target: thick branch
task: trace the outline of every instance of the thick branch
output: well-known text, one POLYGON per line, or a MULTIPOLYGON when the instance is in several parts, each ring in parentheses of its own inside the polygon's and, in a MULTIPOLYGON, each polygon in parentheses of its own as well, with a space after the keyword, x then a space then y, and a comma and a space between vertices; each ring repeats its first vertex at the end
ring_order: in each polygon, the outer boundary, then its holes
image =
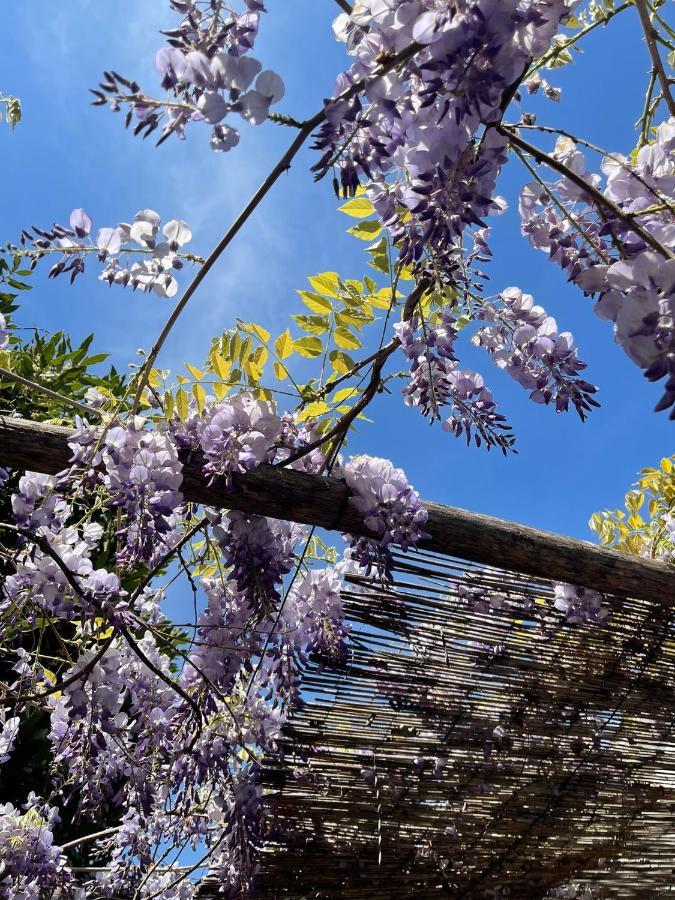
POLYGON ((659 80, 664 100, 668 108, 670 116, 675 116, 675 101, 671 93, 669 79, 664 67, 657 45, 658 34, 651 19, 646 3, 642 0, 635 0, 635 5, 639 14, 646 44, 652 61, 653 72, 659 80))
MULTIPOLYGON (((660 601, 667 606, 675 604, 675 570, 660 562, 633 557, 577 540, 491 517, 433 503, 425 503, 429 516, 427 530, 431 537, 424 544, 425 549, 539 577, 575 583, 614 595, 660 601)), ((222 484, 209 485, 203 475, 201 459, 193 458, 185 464, 183 489, 186 500, 313 525, 331 530, 373 537, 350 502, 347 489, 343 481, 265 465, 245 476, 235 476, 233 490, 228 492, 222 484)), ((67 429, 27 420, 0 417, 0 465, 54 474, 67 467, 70 455, 67 442, 71 432, 67 429)))
POLYGON ((498 125, 498 131, 508 138, 511 144, 531 155, 538 163, 543 164, 554 170, 574 184, 587 194, 589 201, 606 212, 610 212, 615 218, 621 221, 647 244, 660 254, 670 259, 674 258, 672 252, 662 244, 636 221, 630 219, 623 210, 566 165, 522 138, 513 130, 503 125, 498 125))

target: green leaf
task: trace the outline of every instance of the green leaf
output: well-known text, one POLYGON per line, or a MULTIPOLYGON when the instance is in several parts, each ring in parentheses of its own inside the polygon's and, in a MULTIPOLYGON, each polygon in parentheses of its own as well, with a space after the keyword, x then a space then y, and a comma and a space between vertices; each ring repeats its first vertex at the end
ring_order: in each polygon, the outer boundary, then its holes
POLYGON ((358 349, 362 346, 360 341, 347 327, 341 326, 335 329, 334 336, 335 343, 340 347, 344 349, 358 349))
POLYGON ((359 393, 358 389, 354 387, 347 387, 336 392, 332 398, 332 403, 338 404, 348 399, 354 399, 359 393))
POLYGON ((275 351, 280 359, 285 359, 293 353, 293 340, 290 332, 287 328, 276 340, 274 346, 275 351))
POLYGON ((202 414, 204 409, 206 397, 206 392, 202 385, 197 384, 192 385, 192 392, 195 399, 197 403, 197 407, 200 415, 202 414))
POLYGON ((215 372, 222 380, 226 379, 231 369, 232 362, 228 361, 220 354, 214 351, 211 356, 211 361, 215 372))
POLYGON ((348 201, 338 208, 340 211, 354 218, 365 218, 373 214, 374 208, 371 202, 366 197, 357 197, 348 201))
POLYGON ((339 276, 333 272, 327 272, 314 276, 310 276, 308 280, 311 286, 321 295, 333 297, 338 297, 339 281, 339 276))
POLYGON ((324 401, 315 401, 308 404, 296 417, 298 421, 305 421, 311 418, 316 418, 332 410, 331 406, 324 401))
POLYGON ((271 335, 267 330, 254 323, 244 323, 240 322, 239 324, 241 328, 249 333, 254 334, 260 338, 263 342, 267 343, 270 339, 271 335))
POLYGON ((348 233, 361 240, 373 240, 378 237, 382 230, 382 227, 378 221, 374 220, 367 220, 347 229, 348 233))
POLYGON ((334 371, 338 374, 342 375, 347 374, 354 368, 355 364, 354 360, 347 354, 339 350, 334 350, 329 353, 329 358, 334 371))
POLYGON ((368 248, 368 252, 371 257, 371 261, 368 265, 385 274, 389 274, 389 260, 387 250, 387 245, 386 238, 383 236, 379 242, 368 248))
POLYGON ((331 301, 319 294, 300 290, 298 293, 307 307, 313 312, 321 314, 325 314, 330 313, 332 306, 331 301))
POLYGON ((284 381, 287 376, 287 372, 284 366, 279 362, 274 362, 273 368, 276 378, 280 381, 284 381))
POLYGON ((336 314, 335 318, 338 325, 345 326, 353 325, 360 328, 368 324, 373 321, 374 316, 365 306, 359 310, 353 309, 346 309, 336 314))
POLYGON ((326 316, 293 315, 292 318, 301 329, 311 334, 320 335, 326 333, 329 329, 329 318, 326 316))
POLYGON ((189 411, 189 402, 187 393, 180 387, 176 394, 176 409, 180 420, 184 422, 187 419, 189 411))
POLYGON ((316 337, 306 337, 294 341, 293 345, 295 350, 302 355, 308 358, 314 358, 320 355, 323 348, 322 341, 316 337))
POLYGON ((188 370, 197 380, 201 380, 204 376, 204 374, 201 370, 194 366, 186 362, 185 365, 188 370))

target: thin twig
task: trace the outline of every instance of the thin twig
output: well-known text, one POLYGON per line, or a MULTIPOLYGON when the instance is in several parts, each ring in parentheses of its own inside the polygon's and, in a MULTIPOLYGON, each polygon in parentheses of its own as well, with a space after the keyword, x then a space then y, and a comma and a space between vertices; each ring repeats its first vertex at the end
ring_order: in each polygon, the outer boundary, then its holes
POLYGON ((647 46, 652 62, 653 70, 657 77, 661 86, 663 98, 668 108, 670 116, 675 116, 675 101, 670 90, 670 82, 657 47, 658 33, 655 28, 644 0, 633 0, 639 15, 647 46))
MULTIPOLYGON (((173 328, 189 301, 222 254, 250 217, 282 174, 289 170, 293 160, 309 136, 325 119, 328 105, 324 104, 321 110, 303 123, 302 127, 288 148, 216 246, 190 284, 170 315, 157 340, 150 351, 142 368, 139 373, 139 379, 133 404, 133 413, 137 412, 149 375, 161 349, 173 328)), ((410 58, 421 49, 421 44, 413 43, 381 65, 371 77, 357 82, 336 98, 333 102, 343 102, 352 98, 362 91, 368 85, 410 58)))
POLYGON ((674 254, 657 240, 637 222, 629 218, 623 210, 580 176, 554 157, 526 141, 514 131, 500 124, 497 129, 500 133, 507 137, 511 143, 528 153, 538 162, 543 164, 554 170, 580 188, 598 207, 603 208, 623 223, 646 243, 660 254, 669 259, 675 258, 674 254))
POLYGON ((23 385, 51 399, 70 407, 78 409, 90 415, 102 415, 99 411, 78 401, 66 397, 22 376, 0 367, 0 379, 7 379, 23 385))

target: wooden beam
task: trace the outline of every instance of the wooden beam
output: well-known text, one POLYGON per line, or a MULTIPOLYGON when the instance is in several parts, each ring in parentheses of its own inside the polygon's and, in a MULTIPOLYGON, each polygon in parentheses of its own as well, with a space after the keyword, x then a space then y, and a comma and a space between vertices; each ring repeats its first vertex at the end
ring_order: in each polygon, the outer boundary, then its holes
MULTIPOLYGON (((662 562, 644 559, 527 526, 426 501, 430 539, 421 545, 424 549, 538 577, 580 584, 606 593, 660 602, 669 607, 675 602, 675 569, 662 562)), ((340 480, 264 465, 244 476, 235 477, 233 490, 227 491, 222 483, 208 484, 202 473, 202 461, 194 456, 185 462, 183 492, 187 500, 316 526, 329 530, 372 536, 351 504, 345 484, 340 480)), ((0 416, 0 466, 54 474, 68 467, 70 454, 67 441, 72 432, 68 429, 22 419, 0 416)))

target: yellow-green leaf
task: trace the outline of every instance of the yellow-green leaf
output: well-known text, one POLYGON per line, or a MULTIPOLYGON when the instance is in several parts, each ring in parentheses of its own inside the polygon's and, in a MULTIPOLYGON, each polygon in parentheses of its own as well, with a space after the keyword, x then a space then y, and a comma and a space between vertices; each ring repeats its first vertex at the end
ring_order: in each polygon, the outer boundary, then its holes
POLYGON ((200 415, 203 413, 206 397, 206 392, 202 386, 198 384, 194 384, 192 388, 192 392, 195 399, 197 403, 197 407, 200 415))
POLYGON ((321 340, 316 337, 306 337, 294 341, 294 349, 303 356, 310 358, 315 358, 321 354, 323 346, 321 340))
POLYGON ((325 316, 293 315, 292 318, 301 329, 311 334, 320 335, 326 333, 329 329, 329 318, 325 316))
POLYGON ((187 393, 180 387, 176 394, 176 408, 180 421, 186 421, 189 411, 189 402, 187 393))
POLYGON ((194 366, 186 362, 185 365, 188 370, 197 380, 201 380, 204 376, 204 374, 201 370, 194 366))
POLYGON ((348 233, 361 240, 371 241, 378 237, 383 229, 380 223, 375 220, 368 219, 353 226, 348 229, 348 233))
POLYGON ((341 375, 349 373, 354 368, 355 364, 354 360, 347 354, 339 350, 334 350, 329 353, 329 358, 334 371, 341 375))
POLYGON ((334 336, 335 343, 340 347, 344 349, 357 349, 361 347, 361 342, 347 327, 341 326, 335 329, 334 336))
POLYGON ((270 333, 265 329, 254 323, 240 323, 240 326, 245 330, 259 337, 263 342, 267 343, 270 339, 270 333))
POLYGON ((274 345, 275 351, 280 359, 285 359, 293 353, 293 340, 290 332, 287 328, 276 340, 274 345))
POLYGON ((276 378, 280 381, 284 381, 287 376, 287 371, 283 365, 279 362, 274 362, 273 368, 276 378))
POLYGON ((173 395, 170 391, 166 391, 163 398, 163 405, 165 416, 168 420, 169 419, 173 418, 175 408, 175 404, 173 395))
POLYGON ((231 361, 226 360, 221 354, 214 352, 211 357, 214 370, 221 379, 226 379, 231 369, 232 365, 231 361))
POLYGON ((298 421, 306 421, 307 419, 316 418, 332 410, 331 406, 324 401, 316 401, 308 404, 296 417, 298 421))
POLYGON ((340 211, 354 218, 365 218, 373 214, 374 208, 371 202, 365 197, 357 197, 348 201, 338 208, 340 211))
POLYGON ((357 388, 353 387, 349 387, 338 390, 332 397, 332 402, 336 404, 342 403, 345 399, 352 399, 357 396, 359 392, 357 388))
POLYGON ((320 294, 332 297, 338 297, 339 281, 339 276, 333 272, 326 272, 318 275, 309 277, 308 280, 311 286, 320 294))
POLYGON ((308 291, 300 290, 298 293, 307 307, 313 312, 321 314, 325 314, 330 313, 332 306, 331 301, 319 294, 308 291))

